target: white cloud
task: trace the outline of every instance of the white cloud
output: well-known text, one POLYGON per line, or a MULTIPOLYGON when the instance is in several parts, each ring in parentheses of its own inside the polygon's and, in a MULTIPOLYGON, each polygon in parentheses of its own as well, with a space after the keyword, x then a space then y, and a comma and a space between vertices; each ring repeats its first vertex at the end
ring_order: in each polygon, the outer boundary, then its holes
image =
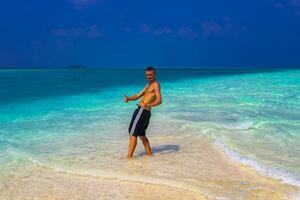
POLYGON ((92 5, 96 4, 99 0, 69 0, 69 1, 76 9, 81 10, 92 5))
POLYGON ((165 27, 161 29, 157 29, 152 32, 156 35, 168 34, 172 34, 173 32, 173 30, 172 29, 168 27, 165 27))
POLYGON ((207 36, 219 35, 223 35, 224 32, 222 27, 216 22, 212 20, 209 21, 204 21, 200 23, 204 36, 205 36, 209 37, 207 36))
POLYGON ((148 25, 143 23, 141 26, 140 31, 142 33, 147 33, 151 32, 151 27, 148 25))
POLYGON ((53 34, 60 37, 81 37, 94 38, 98 38, 102 36, 103 35, 99 29, 97 25, 92 25, 92 26, 85 28, 80 27, 68 28, 62 28, 54 29, 51 31, 52 33, 53 34))
POLYGON ((186 27, 181 27, 180 29, 179 27, 178 34, 179 36, 183 37, 194 38, 198 37, 198 33, 190 28, 186 27))

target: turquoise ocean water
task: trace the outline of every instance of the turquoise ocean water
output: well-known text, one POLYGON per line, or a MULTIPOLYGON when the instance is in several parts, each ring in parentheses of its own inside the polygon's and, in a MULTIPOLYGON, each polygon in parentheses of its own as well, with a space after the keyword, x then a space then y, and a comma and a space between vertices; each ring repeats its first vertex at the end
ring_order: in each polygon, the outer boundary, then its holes
MULTIPOLYGON (((127 141, 128 137, 127 127, 137 102, 123 103, 124 94, 131 95, 142 89, 146 83, 143 70, 125 69, 90 69, 86 70, 58 69, 35 70, 0 70, 0 178, 14 175, 14 169, 23 166, 32 161, 40 163, 45 166, 54 166, 58 168, 67 168, 71 166, 82 170, 93 167, 113 170, 115 165, 114 158, 118 158, 126 149, 120 141, 127 141), (93 154, 97 149, 97 155, 93 154)), ((300 70, 242 69, 178 70, 158 70, 158 80, 161 84, 162 89, 163 103, 160 107, 153 109, 153 115, 151 123, 180 124, 191 134, 208 136, 234 160, 250 166, 269 176, 278 178, 285 182, 300 186, 300 70)))

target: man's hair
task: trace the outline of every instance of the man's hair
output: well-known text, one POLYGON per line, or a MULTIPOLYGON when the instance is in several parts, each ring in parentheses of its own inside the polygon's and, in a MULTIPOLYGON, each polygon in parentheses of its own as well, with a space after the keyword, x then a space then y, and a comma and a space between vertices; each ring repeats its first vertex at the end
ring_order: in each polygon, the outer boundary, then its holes
POLYGON ((149 65, 146 69, 146 71, 154 71, 155 74, 156 72, 156 71, 154 67, 150 66, 149 65))

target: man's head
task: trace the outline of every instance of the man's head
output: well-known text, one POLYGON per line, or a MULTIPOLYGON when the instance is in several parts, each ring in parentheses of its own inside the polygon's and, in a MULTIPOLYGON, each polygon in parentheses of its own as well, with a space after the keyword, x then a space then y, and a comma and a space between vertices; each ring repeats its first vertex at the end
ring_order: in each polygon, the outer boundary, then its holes
POLYGON ((147 80, 151 82, 155 80, 156 71, 154 67, 150 66, 146 68, 145 73, 147 80))

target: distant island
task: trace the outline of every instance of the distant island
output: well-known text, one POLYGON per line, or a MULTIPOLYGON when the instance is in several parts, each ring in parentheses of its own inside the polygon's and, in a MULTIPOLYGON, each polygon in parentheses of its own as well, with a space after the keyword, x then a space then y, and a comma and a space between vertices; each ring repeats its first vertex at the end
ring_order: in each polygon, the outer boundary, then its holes
POLYGON ((78 69, 86 69, 89 67, 86 65, 70 65, 65 68, 78 69))
POLYGON ((67 65, 69 66, 55 67, 50 67, 52 66, 48 67, 0 67, 0 69, 4 69, 9 70, 15 69, 19 70, 18 69, 22 70, 27 69, 39 69, 37 70, 42 69, 76 69, 85 70, 89 68, 87 65, 67 65))

